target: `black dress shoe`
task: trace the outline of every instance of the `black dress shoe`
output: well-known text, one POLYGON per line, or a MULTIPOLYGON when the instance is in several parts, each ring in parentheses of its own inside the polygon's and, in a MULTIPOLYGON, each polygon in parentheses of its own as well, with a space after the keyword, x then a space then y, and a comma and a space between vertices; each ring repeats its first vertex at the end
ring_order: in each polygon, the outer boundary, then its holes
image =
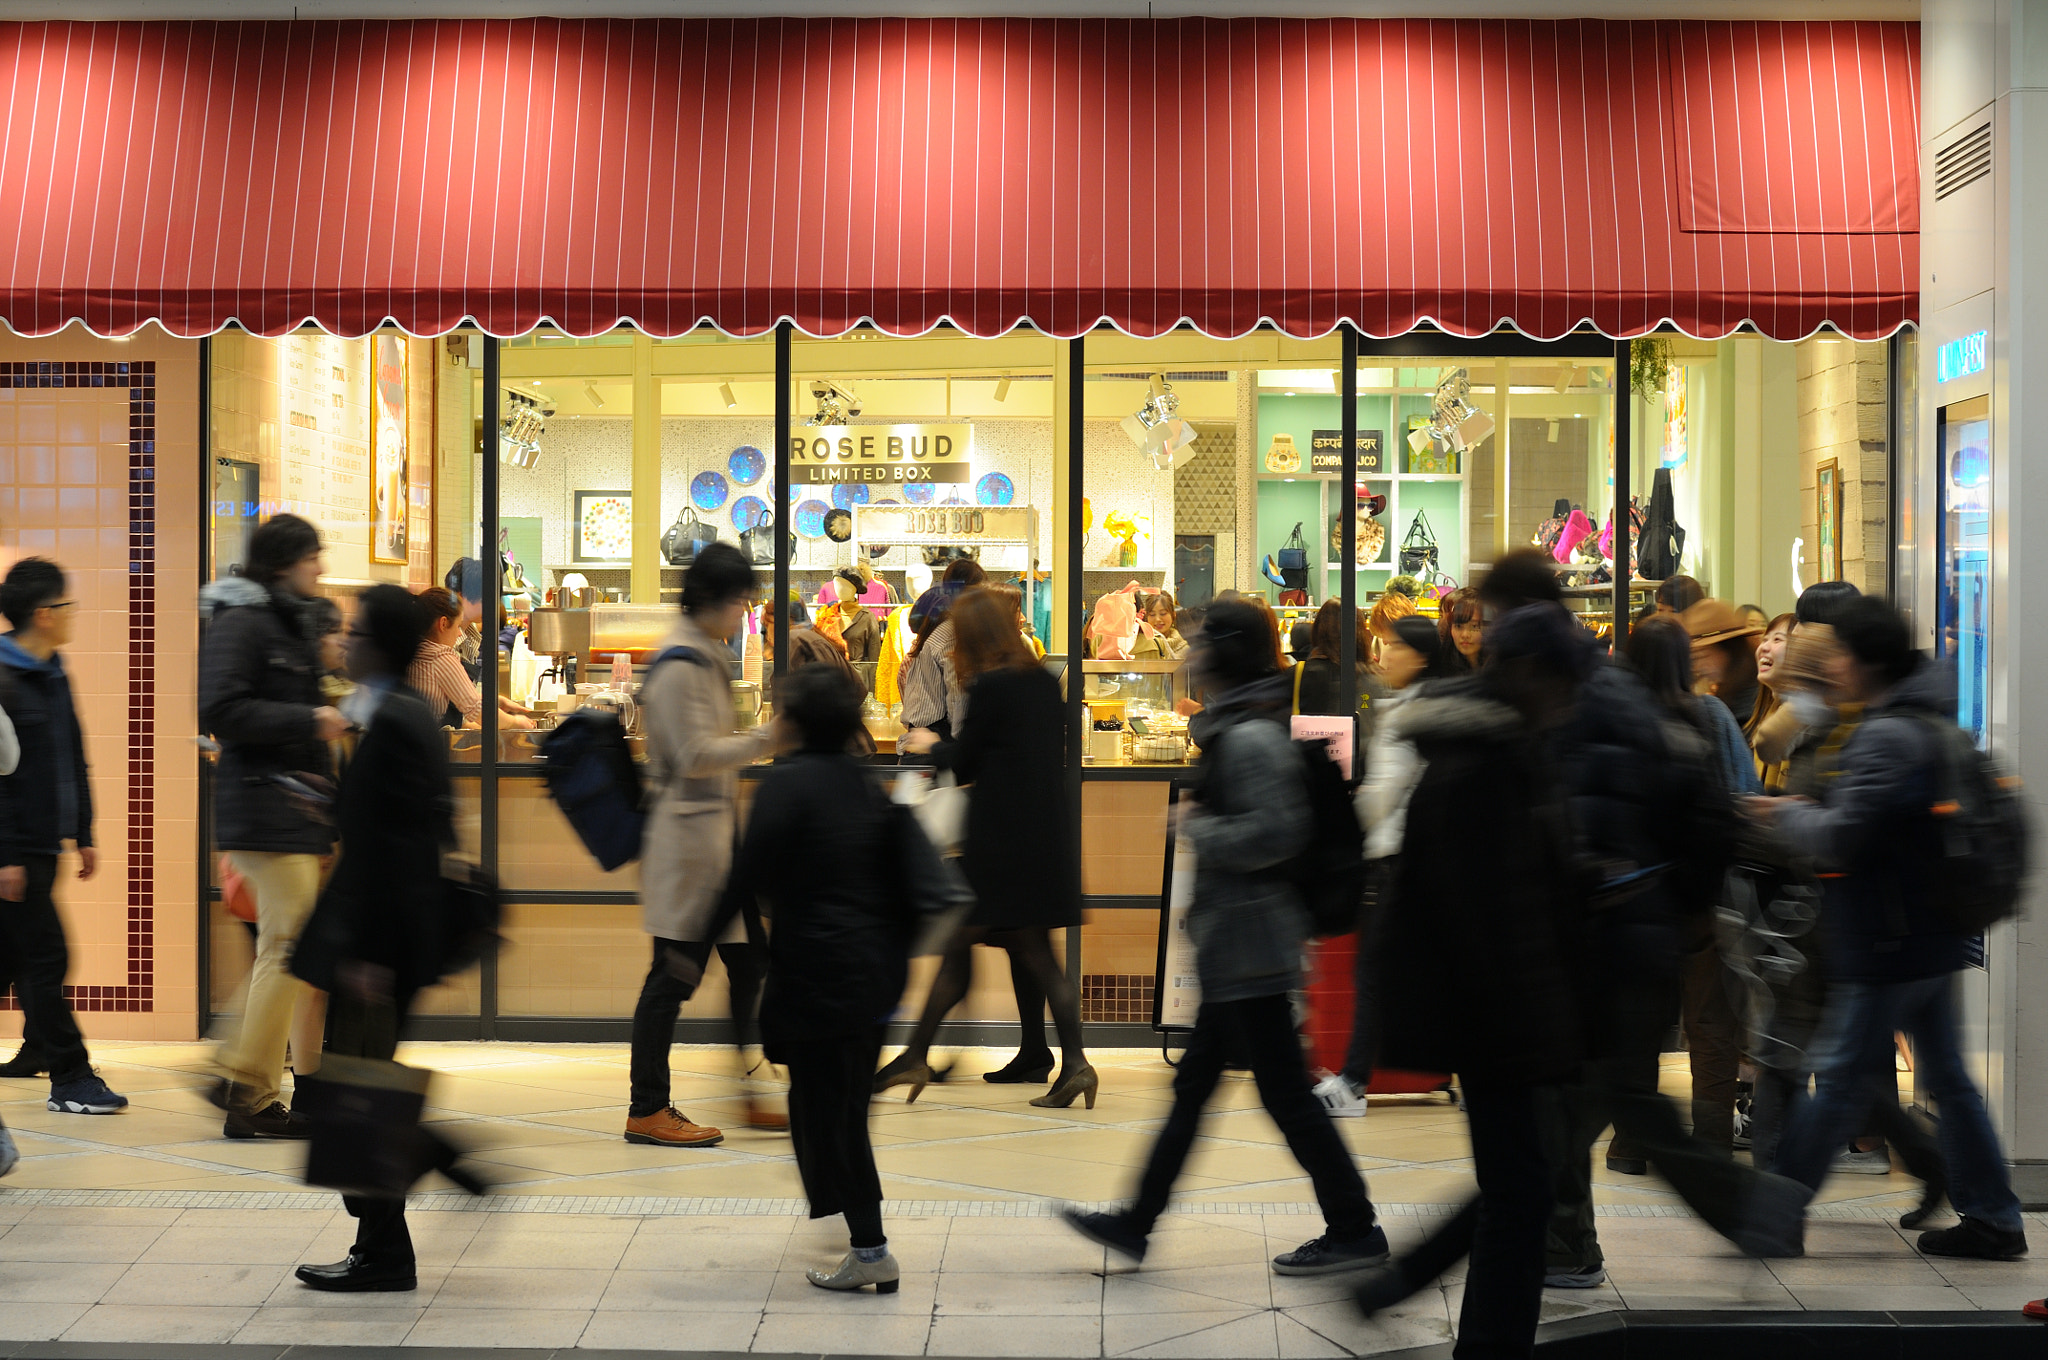
POLYGON ((416 1269, 410 1262, 402 1266, 382 1266, 366 1262, 352 1252, 344 1261, 326 1265, 300 1265, 295 1272, 296 1279, 311 1289, 329 1292, 407 1292, 417 1289, 416 1269))
POLYGON ((37 1051, 24 1044, 13 1058, 0 1066, 0 1078, 34 1078, 48 1074, 47 1060, 37 1051))
POLYGON ((251 1139, 261 1137, 285 1139, 307 1139, 311 1132, 311 1121, 307 1116, 288 1109, 281 1102, 274 1102, 262 1110, 246 1112, 229 1110, 223 1125, 223 1135, 230 1139, 251 1139))

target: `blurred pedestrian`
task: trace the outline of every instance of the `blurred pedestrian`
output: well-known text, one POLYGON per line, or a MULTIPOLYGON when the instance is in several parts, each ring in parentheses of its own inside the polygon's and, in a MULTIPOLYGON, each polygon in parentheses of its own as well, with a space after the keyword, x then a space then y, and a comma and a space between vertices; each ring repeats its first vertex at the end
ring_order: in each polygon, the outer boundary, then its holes
POLYGON ((900 1273, 882 1228, 882 1193, 867 1129, 870 1091, 886 1018, 900 998, 907 974, 901 887, 889 855, 876 853, 891 834, 891 813, 883 795, 847 748, 859 726, 863 691, 851 674, 831 667, 810 667, 787 674, 779 687, 776 722, 793 753, 777 762, 757 790, 713 931, 749 910, 765 909, 773 922, 761 1023, 765 1055, 788 1069, 792 1145, 812 1218, 844 1215, 850 1248, 836 1270, 807 1270, 808 1282, 824 1289, 896 1292, 900 1273), (798 844, 834 870, 822 874, 788 851, 798 844))
POLYGON ((1314 1094, 1294 1024, 1291 997, 1302 986, 1301 959, 1309 928, 1308 913, 1289 869, 1311 832, 1306 767, 1287 736, 1288 679, 1275 664, 1276 640, 1268 615, 1247 600, 1214 604, 1190 650, 1189 663, 1208 686, 1209 702, 1189 728, 1202 753, 1196 797, 1177 808, 1180 834, 1196 855, 1194 894, 1186 925, 1194 947, 1203 1000, 1173 1083, 1174 1102, 1149 1156, 1136 1200, 1129 1208, 1108 1214, 1066 1209, 1062 1217, 1085 1236, 1133 1260, 1140 1260, 1196 1136, 1202 1113, 1234 1048, 1247 1056, 1261 1101, 1314 1186, 1325 1220, 1325 1232, 1272 1261, 1276 1274, 1309 1275, 1364 1269, 1387 1260, 1387 1241, 1348 1149, 1314 1094))
MULTIPOLYGON (((420 591, 416 598, 427 622, 427 635, 408 673, 408 685, 434 708, 443 726, 478 729, 482 722, 483 702, 479 683, 470 677, 457 649, 464 639, 463 619, 466 606, 462 600, 442 586, 420 591)), ((495 701, 502 715, 501 728, 531 729, 533 711, 500 694, 495 701)))
MULTIPOLYGON (((289 957, 319 893, 323 861, 335 844, 330 815, 333 767, 329 744, 343 737, 349 725, 321 690, 320 627, 313 613, 324 566, 319 531, 301 516, 278 513, 251 535, 245 577, 217 580, 202 591, 203 606, 214 611, 201 641, 198 721, 222 745, 214 783, 216 841, 254 894, 258 943, 240 1023, 218 1050, 220 1077, 209 1097, 225 1111, 224 1136, 306 1138, 307 1124, 284 1104, 283 1068, 296 1013, 308 1003, 305 985, 289 972, 289 957)), ((303 1075, 317 1070, 317 1052, 295 1058, 303 1075)))
MULTIPOLYGON (((455 843, 446 748, 435 715, 404 680, 425 635, 426 620, 413 597, 399 585, 378 585, 361 593, 347 638, 347 670, 356 683, 345 714, 360 736, 335 798, 334 818, 341 840, 342 854, 305 932, 308 947, 292 963, 329 990, 327 1054, 382 1061, 393 1058, 417 991, 436 980, 435 956, 442 895, 441 858, 455 843)), ((312 1289, 325 1292, 402 1292, 416 1288, 416 1261, 402 1197, 343 1196, 343 1208, 358 1221, 354 1244, 340 1263, 298 1266, 294 1277, 312 1289)))
POLYGON ((0 782, 0 992, 11 983, 23 1016, 22 1055, 50 1077, 49 1111, 79 1114, 112 1114, 129 1105, 91 1069, 86 1044, 63 991, 70 953, 53 894, 60 856, 69 841, 79 855, 78 879, 92 879, 97 868, 90 775, 70 682, 60 651, 71 639, 77 610, 62 569, 47 559, 31 556, 15 563, 0 583, 0 612, 14 628, 0 639, 0 662, 18 744, 16 765, 0 782))

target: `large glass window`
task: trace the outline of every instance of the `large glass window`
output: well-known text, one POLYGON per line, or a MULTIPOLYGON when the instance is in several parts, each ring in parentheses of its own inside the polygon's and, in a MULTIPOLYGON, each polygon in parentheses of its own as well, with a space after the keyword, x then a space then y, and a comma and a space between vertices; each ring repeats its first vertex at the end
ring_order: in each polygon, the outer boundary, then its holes
POLYGON ((1981 746, 1987 742, 1990 620, 1990 535, 1991 513, 1990 397, 1981 396, 1942 407, 1936 415, 1939 489, 1937 557, 1940 565, 1936 625, 1936 654, 1952 659, 1957 668, 1959 696, 1958 722, 1981 746))

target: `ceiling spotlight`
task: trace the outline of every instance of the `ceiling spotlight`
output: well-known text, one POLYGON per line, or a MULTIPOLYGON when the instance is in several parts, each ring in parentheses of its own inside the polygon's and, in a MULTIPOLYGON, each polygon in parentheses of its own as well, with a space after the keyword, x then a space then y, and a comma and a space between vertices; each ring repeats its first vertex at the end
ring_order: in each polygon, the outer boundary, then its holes
POLYGON ((1554 389, 1557 393, 1562 394, 1575 387, 1579 386, 1585 381, 1586 371, 1582 366, 1569 366, 1559 370, 1560 377, 1554 389))
POLYGON ((1148 397, 1138 410, 1120 422, 1122 429, 1150 459, 1157 470, 1166 471, 1176 469, 1194 457, 1193 445, 1197 436, 1194 427, 1177 416, 1179 399, 1160 373, 1150 377, 1148 397))
POLYGON ((719 394, 727 409, 735 408, 738 402, 730 381, 719 383, 719 394))
POLYGON ((594 408, 601 409, 606 404, 592 383, 586 381, 584 391, 585 397, 594 408))
POLYGON ((816 413, 805 421, 806 425, 812 427, 841 425, 861 412, 860 400, 828 379, 819 378, 811 380, 811 393, 817 404, 816 413))
POLYGON ((1557 442, 1560 428, 1560 424, 1558 420, 1553 419, 1548 422, 1547 442, 1553 443, 1557 442))
POLYGON ((1446 369, 1433 395, 1432 412, 1429 424, 1410 436, 1411 447, 1421 451, 1415 436, 1419 434, 1442 442, 1454 451, 1461 453, 1484 440, 1495 431, 1494 418, 1470 404, 1470 378, 1466 368, 1446 369))
POLYGON ((994 400, 999 403, 1005 402, 1009 393, 1012 378, 1007 373, 999 378, 994 389, 994 400))
POLYGON ((499 431, 499 456, 502 463, 521 469, 531 469, 536 465, 540 454, 540 442, 545 433, 544 420, 556 414, 556 407, 544 397, 535 397, 514 389, 506 389, 503 394, 505 403, 499 431))

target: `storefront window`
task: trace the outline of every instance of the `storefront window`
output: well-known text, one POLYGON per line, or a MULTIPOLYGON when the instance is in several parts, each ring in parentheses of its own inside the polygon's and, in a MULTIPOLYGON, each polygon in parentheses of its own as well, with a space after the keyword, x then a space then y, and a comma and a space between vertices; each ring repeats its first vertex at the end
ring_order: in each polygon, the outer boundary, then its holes
POLYGON ((1980 396, 1943 407, 1937 414, 1938 507, 1937 554, 1941 572, 1937 598, 1936 654, 1953 660, 1958 676, 1958 724, 1982 746, 1987 743, 1990 617, 1990 397, 1980 396))

